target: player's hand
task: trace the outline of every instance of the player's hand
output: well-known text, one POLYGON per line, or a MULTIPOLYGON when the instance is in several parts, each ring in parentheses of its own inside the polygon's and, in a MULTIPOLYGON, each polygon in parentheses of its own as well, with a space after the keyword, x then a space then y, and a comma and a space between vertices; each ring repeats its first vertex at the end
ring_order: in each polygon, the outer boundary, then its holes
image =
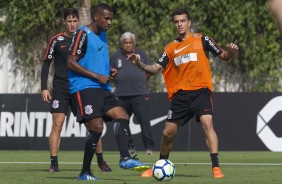
POLYGON ((231 42, 232 43, 227 44, 228 50, 231 54, 233 54, 237 52, 239 48, 237 44, 236 46, 236 44, 231 42))
POLYGON ((110 72, 111 78, 115 77, 118 73, 118 69, 114 68, 111 67, 110 72))
POLYGON ((47 90, 42 90, 41 93, 42 100, 45 102, 50 103, 50 102, 52 98, 49 91, 47 90))
POLYGON ((100 83, 105 84, 108 82, 109 78, 109 76, 101 75, 97 74, 97 77, 96 78, 100 83))

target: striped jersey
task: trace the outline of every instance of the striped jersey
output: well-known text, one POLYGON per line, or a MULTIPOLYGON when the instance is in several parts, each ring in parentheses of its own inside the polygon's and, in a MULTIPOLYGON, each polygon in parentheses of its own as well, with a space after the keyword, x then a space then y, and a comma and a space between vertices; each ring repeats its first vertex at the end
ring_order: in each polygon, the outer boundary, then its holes
POLYGON ((71 38, 64 35, 64 32, 61 32, 51 38, 48 44, 44 57, 44 61, 42 66, 41 75, 41 90, 46 90, 47 88, 47 84, 50 65, 54 60, 54 70, 53 86, 53 90, 62 91, 68 91, 69 89, 68 73, 67 62, 67 57, 69 53, 69 49, 71 42, 71 38))

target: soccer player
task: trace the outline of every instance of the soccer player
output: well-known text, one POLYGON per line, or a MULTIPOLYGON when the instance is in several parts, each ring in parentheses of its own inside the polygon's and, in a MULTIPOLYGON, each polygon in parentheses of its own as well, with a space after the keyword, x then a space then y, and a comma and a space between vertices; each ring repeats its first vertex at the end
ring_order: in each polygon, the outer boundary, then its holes
MULTIPOLYGON (((218 155, 218 140, 217 135, 213 127, 213 115, 212 92, 213 88, 209 60, 209 51, 215 56, 219 56, 223 60, 227 60, 231 58, 238 49, 237 45, 233 43, 227 44, 228 52, 219 47, 211 37, 200 33, 194 33, 190 31, 191 21, 189 13, 185 9, 180 9, 173 12, 172 19, 175 27, 178 33, 178 37, 166 46, 160 59, 154 65, 147 65, 141 62, 138 55, 134 54, 128 58, 132 60, 143 69, 148 72, 155 73, 162 70, 168 93, 168 96, 171 101, 171 103, 161 141, 160 154, 160 159, 168 159, 171 150, 173 146, 173 140, 179 128, 184 125, 195 115, 197 120, 201 125, 205 133, 207 146, 208 146, 212 163, 213 178, 225 178, 219 166, 218 155)), ((141 176, 146 177, 152 176, 152 172, 151 169, 143 172, 141 176)))
POLYGON ((116 138, 121 158, 119 164, 120 167, 125 169, 144 170, 148 169, 149 167, 141 162, 130 157, 127 147, 128 141, 128 137, 127 133, 129 128, 129 122, 127 113, 122 107, 118 106, 118 102, 116 98, 111 92, 111 88, 109 80, 111 71, 112 76, 116 75, 117 70, 110 67, 109 63, 108 46, 106 36, 106 32, 112 22, 113 16, 113 11, 111 7, 104 3, 99 3, 91 12, 91 17, 92 21, 90 24, 78 29, 73 37, 67 64, 70 70, 69 71, 70 91, 73 104, 72 104, 75 115, 80 123, 86 123, 89 128, 89 135, 85 145, 82 170, 78 178, 80 180, 98 180, 91 172, 90 166, 98 141, 101 136, 103 128, 103 117, 112 119, 115 124, 114 129, 114 135, 116 138))
MULTIPOLYGON (((67 8, 64 12, 63 19, 63 23, 65 26, 65 31, 59 33, 51 38, 45 53, 44 60, 42 67, 41 78, 41 92, 42 100, 48 103, 52 102, 51 106, 51 110, 53 122, 52 127, 49 138, 50 156, 51 161, 51 165, 49 169, 50 172, 58 172, 60 171, 58 163, 58 152, 59 150, 61 137, 60 136, 64 121, 65 121, 65 116, 68 112, 68 108, 71 102, 69 91, 68 73, 68 69, 66 64, 69 51, 69 47, 71 43, 71 39, 72 35, 76 30, 78 26, 79 22, 79 15, 77 10, 73 8, 67 8), (50 65, 53 60, 54 62, 54 70, 55 68, 53 83, 53 89, 52 96, 47 88, 47 84, 50 65)), ((96 152, 98 165, 101 170, 107 172, 112 170, 103 159, 102 148, 102 144, 100 140, 96 152)))

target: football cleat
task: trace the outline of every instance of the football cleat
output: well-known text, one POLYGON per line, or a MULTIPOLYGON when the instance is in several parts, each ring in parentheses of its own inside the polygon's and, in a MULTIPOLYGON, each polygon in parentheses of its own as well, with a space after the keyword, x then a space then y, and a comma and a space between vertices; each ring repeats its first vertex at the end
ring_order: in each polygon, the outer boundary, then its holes
POLYGON ((219 167, 213 167, 212 170, 213 174, 213 178, 224 178, 224 175, 219 167))
POLYGON ((141 174, 141 177, 153 177, 153 173, 151 168, 145 171, 141 174))
POLYGON ((102 163, 98 163, 98 167, 102 170, 100 171, 107 172, 111 172, 112 170, 109 166, 104 160, 102 163))
POLYGON ((132 158, 128 157, 130 158, 122 159, 121 159, 119 164, 120 168, 125 169, 129 169, 133 170, 140 171, 146 170, 150 168, 151 167, 147 165, 138 160, 136 160, 132 158))
POLYGON ((60 170, 58 166, 53 166, 51 165, 49 169, 49 172, 53 173, 56 172, 60 172, 60 170))
POLYGON ((93 176, 91 172, 83 172, 85 173, 81 173, 78 177, 78 180, 99 180, 99 178, 97 178, 94 176, 93 176))

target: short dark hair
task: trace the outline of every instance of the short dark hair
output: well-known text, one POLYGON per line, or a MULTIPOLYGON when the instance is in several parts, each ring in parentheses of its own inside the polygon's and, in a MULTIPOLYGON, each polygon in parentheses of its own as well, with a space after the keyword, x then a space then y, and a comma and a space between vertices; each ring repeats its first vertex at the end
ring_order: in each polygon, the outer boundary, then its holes
POLYGON ((73 8, 66 8, 63 15, 64 20, 66 20, 67 17, 71 15, 71 16, 76 17, 79 19, 79 14, 77 9, 73 8))
POLYGON ((188 11, 184 9, 178 9, 174 11, 172 15, 172 21, 175 15, 181 15, 186 14, 189 21, 190 19, 190 15, 188 11))
POLYGON ((104 3, 100 3, 97 5, 92 9, 91 10, 91 16, 92 20, 94 17, 99 11, 104 10, 108 10, 109 12, 113 12, 113 8, 108 5, 109 4, 104 3))

